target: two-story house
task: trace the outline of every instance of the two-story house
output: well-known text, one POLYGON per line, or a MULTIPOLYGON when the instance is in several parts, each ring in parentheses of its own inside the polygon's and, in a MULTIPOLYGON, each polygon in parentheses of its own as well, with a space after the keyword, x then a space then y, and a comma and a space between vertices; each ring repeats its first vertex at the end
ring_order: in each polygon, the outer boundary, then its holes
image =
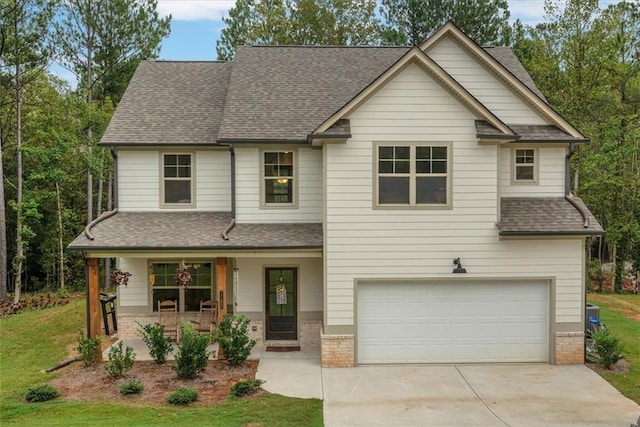
POLYGON ((158 300, 177 299, 182 317, 194 316, 202 299, 216 299, 221 311, 249 317, 252 335, 263 344, 321 346, 323 366, 395 363, 517 362, 582 363, 585 295, 585 245, 603 230, 581 201, 568 193, 568 161, 576 145, 587 142, 584 136, 550 106, 509 48, 482 48, 449 23, 418 47, 339 47, 301 46, 239 47, 234 62, 141 62, 100 143, 111 148, 117 165, 117 209, 99 218, 69 246, 84 252, 89 267, 90 319, 96 314, 97 263, 100 258, 115 257, 119 268, 132 274, 127 287, 118 288, 118 319, 121 337, 135 336, 136 322, 154 322, 158 300), (187 288, 175 286, 172 275, 183 261, 193 271, 194 283, 187 288))

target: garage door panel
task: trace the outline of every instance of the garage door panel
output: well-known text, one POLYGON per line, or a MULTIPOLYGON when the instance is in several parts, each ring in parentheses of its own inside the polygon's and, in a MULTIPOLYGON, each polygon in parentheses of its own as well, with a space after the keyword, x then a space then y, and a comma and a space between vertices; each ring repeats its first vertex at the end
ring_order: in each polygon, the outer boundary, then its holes
POLYGON ((548 285, 543 282, 523 282, 519 283, 485 283, 365 284, 358 287, 358 328, 357 347, 359 363, 460 363, 483 362, 540 362, 548 360, 548 285))

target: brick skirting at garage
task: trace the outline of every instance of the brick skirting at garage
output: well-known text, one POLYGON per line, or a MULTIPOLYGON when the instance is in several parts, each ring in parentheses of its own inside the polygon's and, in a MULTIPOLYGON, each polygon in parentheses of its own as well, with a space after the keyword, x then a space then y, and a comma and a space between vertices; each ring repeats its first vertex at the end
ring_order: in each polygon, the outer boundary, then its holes
POLYGON ((584 363, 584 332, 557 332, 555 335, 555 364, 560 365, 575 365, 584 363))
POLYGON ((326 335, 322 332, 321 337, 321 359, 322 367, 326 368, 349 367, 355 366, 355 347, 354 336, 349 334, 341 335, 326 335))

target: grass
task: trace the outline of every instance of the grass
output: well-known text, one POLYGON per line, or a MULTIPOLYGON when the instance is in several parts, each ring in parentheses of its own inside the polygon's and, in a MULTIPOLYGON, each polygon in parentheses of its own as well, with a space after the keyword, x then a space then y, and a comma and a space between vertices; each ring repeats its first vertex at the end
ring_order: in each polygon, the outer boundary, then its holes
POLYGON ((25 402, 24 397, 29 387, 46 383, 61 373, 46 374, 44 370, 66 359, 70 350, 77 344, 77 331, 85 325, 85 300, 76 300, 69 305, 36 311, 27 311, 14 316, 0 317, 0 425, 41 426, 66 426, 83 425, 100 426, 126 424, 140 426, 184 425, 241 426, 248 425, 265 426, 323 426, 322 403, 319 399, 299 399, 267 394, 254 399, 230 401, 220 406, 203 408, 178 408, 167 406, 145 406, 114 403, 88 403, 66 402, 61 398, 48 402, 35 404, 25 402))
POLYGON ((609 330, 624 343, 624 356, 631 366, 628 374, 618 373, 610 371, 603 371, 599 374, 610 383, 624 395, 640 405, 640 295, 594 294, 589 294, 587 300, 600 307, 600 315, 601 319, 609 330))

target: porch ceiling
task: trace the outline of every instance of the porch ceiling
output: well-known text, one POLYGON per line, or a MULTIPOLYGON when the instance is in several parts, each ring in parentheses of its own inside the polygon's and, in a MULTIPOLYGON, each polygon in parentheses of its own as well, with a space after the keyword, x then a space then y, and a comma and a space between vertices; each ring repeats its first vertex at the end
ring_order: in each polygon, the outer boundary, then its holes
POLYGON ((67 247, 72 250, 87 251, 130 251, 153 250, 181 251, 216 250, 298 250, 322 249, 323 245, 322 225, 318 223, 287 223, 277 224, 273 223, 237 224, 228 234, 229 240, 222 239, 222 232, 230 222, 231 215, 225 212, 119 212, 97 224, 91 229, 94 239, 90 240, 83 232, 67 247))

